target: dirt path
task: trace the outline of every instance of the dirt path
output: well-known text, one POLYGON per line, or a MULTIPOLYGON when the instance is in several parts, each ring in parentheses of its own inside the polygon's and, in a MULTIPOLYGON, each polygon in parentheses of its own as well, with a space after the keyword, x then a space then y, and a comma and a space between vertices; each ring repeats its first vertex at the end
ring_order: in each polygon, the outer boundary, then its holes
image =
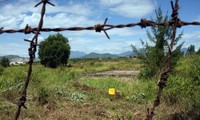
POLYGON ((95 77, 102 76, 109 76, 124 77, 134 76, 138 75, 139 71, 133 71, 135 70, 130 71, 129 69, 129 71, 123 70, 110 70, 108 71, 101 71, 89 73, 85 74, 88 76, 97 76, 95 77))

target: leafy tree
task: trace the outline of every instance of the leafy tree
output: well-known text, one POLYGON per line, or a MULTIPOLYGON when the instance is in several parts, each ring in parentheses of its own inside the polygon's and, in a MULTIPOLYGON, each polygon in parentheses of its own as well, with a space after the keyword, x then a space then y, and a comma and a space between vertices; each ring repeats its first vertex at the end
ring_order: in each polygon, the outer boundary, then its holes
MULTIPOLYGON (((144 48, 142 50, 138 50, 135 46, 132 45, 133 50, 143 62, 144 66, 145 65, 144 69, 140 72, 140 77, 146 78, 151 77, 155 77, 153 76, 159 75, 160 72, 163 67, 165 59, 166 59, 166 52, 171 41, 171 37, 173 33, 173 31, 172 27, 164 26, 159 26, 153 27, 153 25, 151 28, 151 32, 147 30, 147 36, 149 40, 153 43, 153 45, 149 45, 146 41, 146 44, 142 39, 141 42, 144 48)), ((169 15, 163 15, 161 8, 159 8, 155 11, 156 15, 156 19, 155 20, 151 19, 154 21, 158 23, 168 22, 170 20, 168 16, 169 15)), ((182 42, 173 52, 172 55, 172 66, 176 64, 176 62, 180 57, 183 53, 180 51, 183 44, 182 42)), ((182 35, 182 33, 177 36, 174 43, 174 46, 177 45, 177 44, 180 39, 182 35)))
POLYGON ((4 57, 3 57, 0 62, 0 66, 1 65, 4 67, 8 67, 10 64, 10 62, 8 58, 4 57))
POLYGON ((60 65, 66 65, 70 55, 70 47, 68 39, 66 38, 62 35, 58 33, 59 34, 51 35, 46 39, 40 43, 39 52, 38 52, 40 60, 41 60, 41 64, 47 67, 55 68, 60 65))
POLYGON ((194 45, 190 45, 187 50, 187 54, 186 52, 187 55, 192 54, 196 53, 195 52, 195 46, 194 45))

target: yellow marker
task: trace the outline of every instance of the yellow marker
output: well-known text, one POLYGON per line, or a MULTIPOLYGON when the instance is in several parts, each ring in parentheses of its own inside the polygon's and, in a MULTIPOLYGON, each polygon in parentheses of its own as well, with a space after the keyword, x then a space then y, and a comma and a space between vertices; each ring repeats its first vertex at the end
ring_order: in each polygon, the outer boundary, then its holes
POLYGON ((109 88, 109 92, 108 90, 109 95, 115 95, 116 91, 115 88, 109 88))

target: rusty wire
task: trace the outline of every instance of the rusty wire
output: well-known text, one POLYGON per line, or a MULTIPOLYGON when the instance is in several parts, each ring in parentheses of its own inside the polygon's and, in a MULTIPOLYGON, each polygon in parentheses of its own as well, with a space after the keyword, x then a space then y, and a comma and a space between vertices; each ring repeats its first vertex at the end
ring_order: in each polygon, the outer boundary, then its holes
POLYGON ((145 120, 152 120, 153 118, 155 108, 160 104, 160 100, 162 91, 163 89, 166 85, 168 77, 170 72, 171 66, 171 58, 173 46, 176 35, 176 30, 178 26, 179 28, 178 24, 179 20, 178 15, 178 8, 179 10, 178 0, 176 0, 175 6, 171 0, 171 6, 173 11, 171 16, 172 18, 173 23, 172 26, 173 32, 171 38, 171 42, 169 46, 168 45, 168 50, 167 57, 165 62, 164 67, 159 80, 157 85, 158 85, 157 95, 155 100, 154 101, 153 106, 152 108, 148 108, 147 111, 147 115, 145 120))
MULTIPOLYGON (((49 4, 53 6, 55 5, 51 3, 47 0, 41 0, 41 2, 40 2, 36 5, 34 6, 36 7, 41 4, 43 3, 42 9, 41 12, 41 16, 40 21, 38 25, 37 31, 36 32, 34 31, 35 34, 33 38, 31 39, 33 40, 26 40, 25 38, 25 41, 30 42, 30 46, 28 50, 29 54, 29 66, 26 80, 24 86, 22 90, 21 97, 19 100, 18 104, 18 108, 15 116, 15 120, 18 120, 21 110, 21 107, 28 108, 25 105, 26 100, 27 90, 30 80, 30 79, 32 72, 32 67, 33 61, 35 57, 35 54, 37 50, 38 36, 40 33, 41 28, 42 30, 43 22, 43 18, 45 14, 46 8, 46 4, 49 4)), ((29 28, 27 25, 26 28, 25 33, 27 32, 26 30, 29 30, 29 28)))
MULTIPOLYGON (((107 33, 106 31, 109 30, 116 28, 123 28, 139 26, 142 28, 145 28, 151 26, 172 26, 174 23, 174 21, 161 23, 157 23, 151 20, 141 19, 141 21, 137 23, 133 23, 125 24, 114 25, 106 24, 106 23, 108 19, 106 18, 104 22, 104 24, 98 24, 94 26, 86 27, 78 27, 60 28, 41 28, 40 32, 53 32, 70 31, 74 31, 91 30, 96 30, 94 31, 99 32, 104 31, 104 32, 108 39, 110 38, 107 33)), ((25 28, 24 29, 20 29, 16 30, 15 29, 3 30, 3 28, 0 29, 0 34, 5 33, 18 33, 16 32, 28 34, 32 33, 36 33, 36 32, 38 28, 32 28, 27 24, 25 28)), ((183 26, 192 25, 200 25, 200 22, 186 22, 182 21, 179 19, 177 19, 177 27, 179 28, 183 26)))
POLYGON ((32 71, 32 66, 36 51, 37 51, 38 41, 38 37, 41 31, 42 32, 48 32, 55 31, 53 32, 66 31, 73 31, 92 30, 96 30, 94 31, 99 32, 103 31, 107 38, 110 39, 109 34, 108 36, 107 31, 113 29, 118 28, 122 28, 140 26, 141 28, 145 28, 151 26, 155 26, 153 27, 160 26, 171 26, 173 29, 173 33, 171 37, 171 42, 168 48, 167 56, 163 70, 158 81, 158 87, 156 99, 154 100, 153 107, 147 109, 147 114, 145 120, 152 120, 154 115, 154 111, 155 109, 160 103, 161 94, 163 89, 166 85, 169 74, 171 67, 171 56, 173 48, 174 41, 176 34, 176 30, 177 28, 181 28, 182 26, 193 25, 200 25, 200 22, 185 22, 178 18, 178 8, 179 10, 178 0, 176 0, 175 5, 171 0, 172 13, 171 18, 172 16, 172 20, 168 22, 161 23, 157 23, 153 21, 144 19, 141 19, 141 21, 137 23, 124 24, 114 25, 107 24, 107 18, 105 19, 104 24, 98 24, 93 26, 87 27, 79 27, 59 28, 42 28, 43 24, 43 19, 45 12, 46 4, 51 4, 49 5, 56 6, 48 1, 50 0, 40 0, 42 1, 35 5, 35 7, 43 3, 42 9, 41 12, 41 17, 37 28, 33 28, 28 25, 23 29, 14 30, 16 29, 14 29, 4 30, 2 26, 0 29, 0 34, 7 33, 18 33, 16 32, 28 34, 32 33, 36 35, 30 40, 25 39, 25 41, 30 42, 30 46, 28 50, 29 54, 29 66, 26 80, 24 86, 22 90, 21 98, 19 99, 18 108, 16 113, 15 120, 17 120, 18 119, 20 114, 21 108, 22 107, 26 108, 25 104, 26 100, 26 95, 32 71))

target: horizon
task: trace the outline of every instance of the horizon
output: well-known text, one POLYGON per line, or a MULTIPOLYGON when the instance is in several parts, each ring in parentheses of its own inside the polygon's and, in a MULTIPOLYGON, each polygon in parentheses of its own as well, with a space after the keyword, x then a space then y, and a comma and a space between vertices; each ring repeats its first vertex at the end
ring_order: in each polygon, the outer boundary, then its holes
MULTIPOLYGON (((119 53, 109 53, 107 52, 103 53, 93 52, 87 53, 83 51, 70 51, 70 55, 69 59, 70 58, 74 58, 75 57, 71 57, 73 55, 71 53, 74 52, 79 52, 84 54, 86 54, 82 56, 86 56, 93 53, 98 54, 105 54, 116 55, 120 57, 120 54, 124 54, 130 52, 135 53, 132 51, 126 51, 119 53)), ((24 58, 28 58, 28 56, 22 56, 14 54, 9 54, 5 55, 0 55, 0 57, 9 56, 16 56, 24 58)), ((183 52, 187 52, 185 50, 189 48, 182 47, 181 50, 183 52)), ((36 57, 37 60, 39 58, 37 54, 36 57)), ((195 51, 197 51, 196 49, 195 51)))

